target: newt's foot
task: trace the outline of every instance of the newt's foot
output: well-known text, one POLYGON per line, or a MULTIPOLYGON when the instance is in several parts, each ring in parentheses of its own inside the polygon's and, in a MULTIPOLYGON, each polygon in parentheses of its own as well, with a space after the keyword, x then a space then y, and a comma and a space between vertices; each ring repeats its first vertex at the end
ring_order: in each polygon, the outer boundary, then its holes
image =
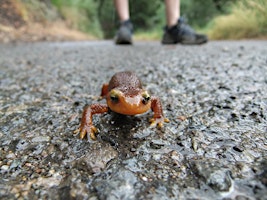
POLYGON ((82 127, 81 127, 78 129, 74 131, 74 134, 80 133, 80 139, 83 139, 87 134, 88 138, 89 140, 89 135, 92 140, 96 140, 97 128, 95 126, 91 125, 91 126, 86 125, 82 127))
POLYGON ((167 123, 169 122, 169 119, 163 117, 161 118, 153 118, 149 120, 151 124, 149 125, 152 127, 158 126, 158 127, 162 128, 164 125, 163 126, 164 122, 167 123))

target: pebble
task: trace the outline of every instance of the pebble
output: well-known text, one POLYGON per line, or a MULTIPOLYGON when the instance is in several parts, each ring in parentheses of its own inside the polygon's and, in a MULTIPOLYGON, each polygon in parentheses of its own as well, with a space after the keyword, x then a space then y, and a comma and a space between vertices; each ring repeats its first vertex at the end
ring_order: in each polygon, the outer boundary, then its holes
POLYGON ((2 165, 1 168, 1 170, 6 171, 10 168, 9 167, 8 165, 2 165))

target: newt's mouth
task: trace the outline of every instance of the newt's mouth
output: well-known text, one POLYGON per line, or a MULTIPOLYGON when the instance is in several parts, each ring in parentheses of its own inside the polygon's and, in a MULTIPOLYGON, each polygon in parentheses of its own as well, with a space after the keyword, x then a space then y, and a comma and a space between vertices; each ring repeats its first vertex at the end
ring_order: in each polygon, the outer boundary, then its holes
POLYGON ((145 104, 144 104, 142 95, 128 96, 119 95, 117 102, 112 101, 112 99, 111 98, 107 98, 107 103, 109 108, 114 112, 126 115, 133 115, 140 114, 146 112, 150 109, 152 103, 148 102, 145 104))

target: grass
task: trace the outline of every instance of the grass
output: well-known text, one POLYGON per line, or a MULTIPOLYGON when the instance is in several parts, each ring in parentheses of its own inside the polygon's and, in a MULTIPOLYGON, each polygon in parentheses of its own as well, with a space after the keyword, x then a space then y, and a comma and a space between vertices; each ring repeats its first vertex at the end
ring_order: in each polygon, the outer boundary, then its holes
POLYGON ((211 39, 233 39, 256 38, 266 38, 267 34, 267 0, 242 0, 233 5, 231 14, 226 15, 217 17, 212 21, 210 25, 211 29, 210 28, 207 32, 211 39))
POLYGON ((61 14, 71 27, 96 36, 98 38, 102 38, 102 33, 99 22, 97 14, 97 8, 96 4, 94 0, 51 0, 51 1, 57 8, 61 14))
POLYGON ((163 32, 162 30, 150 30, 148 31, 138 31, 134 32, 134 40, 149 41, 160 40, 162 36, 163 32))
MULTIPOLYGON (((207 33, 210 39, 233 39, 256 38, 267 38, 267 0, 239 0, 232 4, 230 13, 227 15, 223 15, 216 17, 206 26, 200 29, 196 28, 196 32, 202 32, 207 33)), ((103 38, 103 30, 101 30, 100 21, 97 14, 97 1, 93 0, 50 0, 58 9, 69 25, 84 32, 89 33, 99 38, 103 38)), ((137 40, 160 40, 164 31, 158 26, 153 30, 145 31, 136 29, 133 37, 137 40)), ((160 10, 158 14, 163 18, 164 10, 160 10)))

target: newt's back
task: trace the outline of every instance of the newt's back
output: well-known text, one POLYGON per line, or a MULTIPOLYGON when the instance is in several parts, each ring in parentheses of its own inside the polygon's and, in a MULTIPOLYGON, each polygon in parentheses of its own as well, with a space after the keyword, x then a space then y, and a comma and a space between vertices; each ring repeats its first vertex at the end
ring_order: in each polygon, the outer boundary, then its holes
POLYGON ((142 87, 141 81, 139 79, 136 75, 135 73, 129 71, 125 71, 123 72, 119 72, 114 75, 113 76, 110 81, 108 89, 109 91, 115 88, 117 88, 121 90, 128 91, 141 89, 142 87))

